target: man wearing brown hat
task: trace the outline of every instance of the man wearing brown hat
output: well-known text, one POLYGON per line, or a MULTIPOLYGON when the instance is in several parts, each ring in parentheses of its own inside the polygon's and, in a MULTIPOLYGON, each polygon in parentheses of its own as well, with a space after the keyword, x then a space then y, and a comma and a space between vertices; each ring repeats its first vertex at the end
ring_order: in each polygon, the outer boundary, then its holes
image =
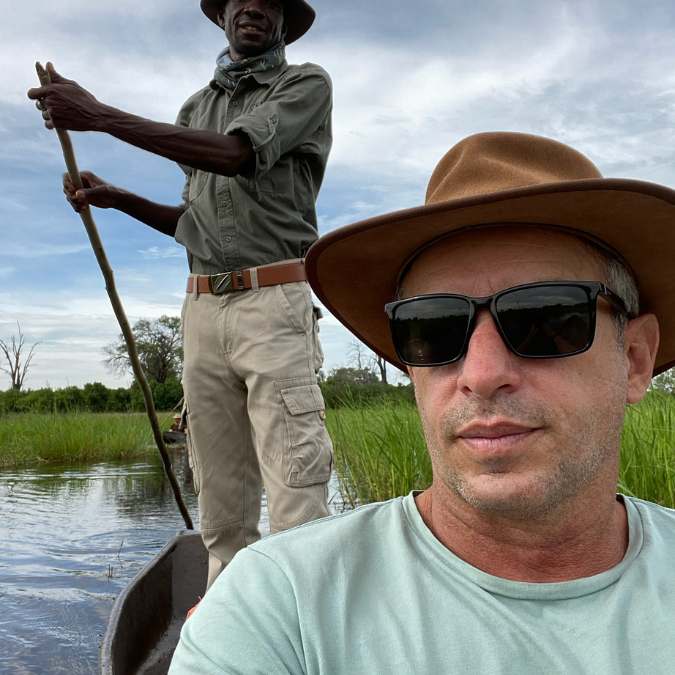
POLYGON ((317 235, 315 205, 331 144, 331 80, 317 64, 287 65, 284 46, 300 38, 310 27, 316 14, 304 0, 200 0, 203 13, 224 30, 230 44, 219 56, 213 80, 183 104, 176 125, 153 122, 104 105, 75 83, 60 76, 49 66, 53 85, 30 90, 29 97, 37 100, 49 128, 101 131, 179 163, 188 177, 180 207, 158 205, 107 183, 90 173, 83 173, 86 189, 77 191, 66 177, 63 190, 77 211, 89 205, 119 209, 185 245, 191 269, 183 311, 185 361, 183 375, 195 485, 199 493, 201 531, 209 553, 209 585, 239 549, 257 540, 262 486, 266 489, 272 532, 327 515, 326 487, 331 468, 332 447, 324 425, 324 402, 315 377, 323 360, 316 318, 302 258, 317 235))
POLYGON ((675 190, 634 180, 604 179, 586 156, 551 139, 515 133, 486 133, 464 139, 444 156, 431 177, 425 206, 368 220, 330 233, 313 246, 307 258, 308 276, 317 295, 361 340, 411 376, 433 468, 433 483, 428 489, 278 535, 240 552, 183 630, 172 672, 489 674, 672 673, 675 660, 675 572, 675 510, 616 493, 624 407, 642 399, 653 375, 675 365, 675 190))

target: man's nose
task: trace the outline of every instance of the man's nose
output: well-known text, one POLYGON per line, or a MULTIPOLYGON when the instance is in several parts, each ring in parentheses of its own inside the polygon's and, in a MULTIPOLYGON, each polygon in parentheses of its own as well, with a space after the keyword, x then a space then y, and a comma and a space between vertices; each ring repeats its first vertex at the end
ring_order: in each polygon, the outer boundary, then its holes
POLYGON ((487 310, 482 310, 478 314, 465 356, 458 365, 457 389, 468 395, 475 395, 488 400, 498 392, 508 392, 518 388, 522 378, 520 359, 508 349, 502 338, 492 316, 487 310))
POLYGON ((251 15, 260 16, 264 14, 263 10, 264 10, 266 4, 265 0, 249 0, 244 9, 244 13, 250 14, 251 15))

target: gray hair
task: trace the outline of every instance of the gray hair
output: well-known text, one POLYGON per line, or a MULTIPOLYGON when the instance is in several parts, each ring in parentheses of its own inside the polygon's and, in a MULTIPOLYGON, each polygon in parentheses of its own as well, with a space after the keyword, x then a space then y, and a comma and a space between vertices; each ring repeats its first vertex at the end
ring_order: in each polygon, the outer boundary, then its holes
POLYGON ((628 313, 628 317, 622 314, 615 314, 615 319, 621 335, 629 317, 635 317, 639 315, 639 293, 635 276, 625 261, 621 258, 619 254, 590 240, 581 240, 587 249, 604 269, 604 283, 623 300, 628 313))

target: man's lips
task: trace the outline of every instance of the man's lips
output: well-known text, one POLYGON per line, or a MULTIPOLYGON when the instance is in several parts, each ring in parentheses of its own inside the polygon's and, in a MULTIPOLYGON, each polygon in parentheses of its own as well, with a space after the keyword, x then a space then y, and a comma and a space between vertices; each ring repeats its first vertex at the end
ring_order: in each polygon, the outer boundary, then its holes
POLYGON ((537 427, 533 427, 511 422, 498 422, 494 423, 472 423, 463 427, 457 432, 456 436, 463 438, 496 438, 527 433, 533 431, 537 427))
POLYGON ((253 33, 263 34, 265 31, 264 27, 258 24, 249 22, 250 21, 245 21, 237 24, 237 27, 242 30, 253 33))
POLYGON ((458 430, 456 437, 475 450, 492 454, 516 450, 520 444, 528 440, 538 431, 539 427, 525 425, 509 421, 497 421, 493 423, 479 423, 475 422, 465 426, 458 430))

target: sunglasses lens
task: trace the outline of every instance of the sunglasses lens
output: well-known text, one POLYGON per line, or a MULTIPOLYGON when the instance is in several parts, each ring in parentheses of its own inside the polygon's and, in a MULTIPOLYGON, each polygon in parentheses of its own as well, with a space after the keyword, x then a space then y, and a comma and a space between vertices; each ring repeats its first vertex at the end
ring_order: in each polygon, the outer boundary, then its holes
POLYGON ((583 351, 589 347, 592 341, 594 332, 594 306, 587 289, 581 286, 552 285, 512 290, 496 298, 495 307, 503 333, 513 350, 521 356, 542 358, 569 355, 583 351))
POLYGON ((470 314, 470 304, 466 299, 450 297, 427 297, 415 299, 397 306, 391 321, 392 337, 400 358, 405 362, 412 365, 429 365, 447 363, 461 357, 467 334, 470 314))

